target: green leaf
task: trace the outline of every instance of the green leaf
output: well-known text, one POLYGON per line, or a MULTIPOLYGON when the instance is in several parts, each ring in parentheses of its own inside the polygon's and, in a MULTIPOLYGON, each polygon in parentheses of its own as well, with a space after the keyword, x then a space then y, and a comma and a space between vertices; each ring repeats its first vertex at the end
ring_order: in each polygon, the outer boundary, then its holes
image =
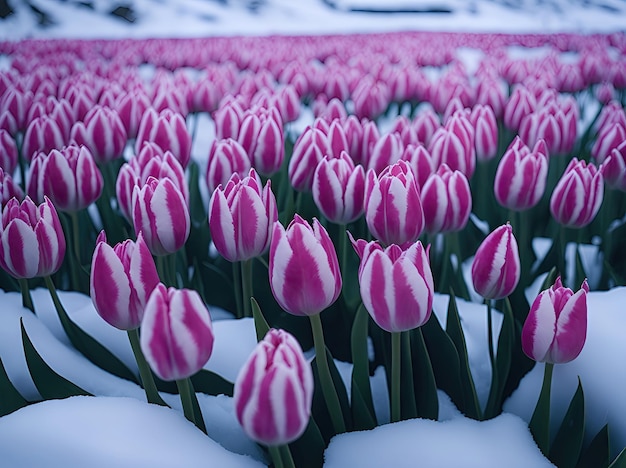
POLYGON ((451 290, 449 303, 448 307, 446 331, 455 345, 458 354, 460 366, 460 374, 466 406, 467 415, 475 419, 482 419, 482 414, 478 400, 473 379, 471 372, 464 333, 461 324, 455 297, 453 289, 451 290))
POLYGON ((118 358, 106 348, 75 324, 69 317, 59 299, 51 279, 48 275, 45 280, 52 297, 56 310, 63 328, 73 346, 94 364, 112 374, 117 376, 134 382, 139 383, 137 376, 118 358))
POLYGON ((58 374, 52 369, 47 364, 36 351, 24 327, 22 319, 20 320, 23 348, 29 372, 37 389, 44 400, 53 399, 60 399, 78 395, 92 396, 91 394, 82 389, 58 374))
POLYGON ((270 329, 270 327, 265 319, 259 306, 255 298, 250 297, 252 313, 254 319, 257 341, 260 342, 265 336, 270 329))
POLYGON ((223 394, 232 397, 233 395, 233 383, 225 379, 221 376, 211 371, 203 369, 191 377, 191 380, 196 391, 215 396, 223 394))
MULTIPOLYGON (((411 345, 411 331, 401 332, 401 343, 400 364, 401 368, 400 375, 400 382, 401 420, 412 419, 418 417, 418 407, 416 386, 414 382, 414 369, 411 345)), ((424 403, 425 408, 428 405, 424 403)))
POLYGON ((502 412, 503 397, 506 384, 510 369, 515 340, 515 322, 511 308, 510 303, 507 298, 504 303, 504 316, 498 341, 497 352, 495 363, 496 367, 496 372, 492 382, 488 400, 484 415, 485 419, 490 419, 498 415, 502 412))
POLYGON ((0 395, 3 395, 0 399, 0 417, 8 414, 29 404, 27 400, 22 397, 18 390, 14 387, 7 374, 1 359, 0 360, 0 395))
POLYGON ((585 409, 583 389, 579 378, 578 387, 571 401, 567 412, 563 420, 550 449, 549 459, 560 468, 574 468, 578 460, 582 446, 585 427, 585 418, 584 411, 585 409))
POLYGON ((550 363, 545 363, 543 382, 539 398, 529 424, 529 428, 536 442, 538 447, 544 455, 549 456, 550 434, 549 428, 550 426, 550 404, 551 384, 554 364, 550 363))
POLYGON ((367 343, 369 316, 362 303, 357 310, 351 333, 351 347, 353 363, 351 393, 352 411, 352 415, 354 422, 355 430, 371 429, 377 425, 372 396, 369 374, 369 363, 367 343))
POLYGON ((608 467, 610 468, 626 468, 626 448, 624 448, 608 467))
POLYGON ((575 273, 574 284, 571 285, 572 288, 578 288, 583 282, 587 277, 582 260, 579 249, 577 247, 576 251, 575 262, 575 273))
POLYGON ((413 389, 415 396, 418 417, 437 420, 439 412, 437 389, 434 374, 428 353, 422 333, 421 326, 410 331, 411 340, 412 344, 411 349, 411 356, 414 364, 413 379, 413 389))
POLYGON ((326 447, 326 443, 314 418, 311 417, 305 431, 300 438, 290 444, 289 447, 296 466, 304 468, 317 468, 322 466, 324 461, 324 451, 326 447))
POLYGON ((606 424, 596 435, 579 459, 576 468, 592 468, 608 466, 610 461, 610 445, 608 424, 606 424))

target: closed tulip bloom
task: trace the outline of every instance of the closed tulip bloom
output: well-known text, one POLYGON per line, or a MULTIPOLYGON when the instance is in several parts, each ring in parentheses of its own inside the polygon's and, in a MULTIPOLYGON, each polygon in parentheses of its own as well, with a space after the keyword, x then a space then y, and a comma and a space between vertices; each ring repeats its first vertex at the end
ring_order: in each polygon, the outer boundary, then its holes
POLYGON ((412 172, 408 164, 404 160, 388 167, 377 177, 372 169, 366 173, 365 200, 365 215, 367 224, 371 233, 384 244, 403 244, 416 241, 424 229, 424 216, 418 188, 412 172))
POLYGON ((434 163, 432 158, 425 146, 409 144, 405 148, 401 158, 409 164, 413 172, 419 189, 421 190, 429 176, 435 172, 434 163))
POLYGON ((511 225, 508 223, 497 228, 486 237, 477 249, 471 268, 472 281, 476 292, 486 299, 501 299, 511 294, 518 284, 521 272, 518 245, 513 233, 511 225))
POLYGON ((303 316, 316 315, 334 303, 341 292, 342 280, 335 248, 327 232, 321 224, 314 218, 312 227, 297 214, 286 229, 278 221, 274 223, 269 255, 269 276, 272 293, 280 306, 286 311, 294 315, 303 316))
POLYGON ((613 124, 602 127, 599 132, 596 140, 591 150, 592 157, 599 163, 602 163, 606 159, 613 149, 618 147, 622 142, 626 141, 626 126, 620 123, 613 123, 613 124))
POLYGON ((401 159, 404 149, 404 145, 399 133, 387 133, 378 140, 373 147, 368 162, 368 169, 373 169, 376 174, 380 174, 386 167, 394 164, 401 159))
POLYGON ((191 152, 191 136, 186 127, 185 121, 181 114, 175 112, 169 109, 165 109, 158 113, 155 109, 150 108, 145 113, 141 121, 138 131, 135 148, 138 153, 144 141, 150 141, 155 143, 164 151, 171 151, 173 155, 177 158, 183 168, 186 168, 190 160, 191 152))
POLYGON ((579 161, 578 158, 573 158, 568 165, 552 193, 550 201, 550 211, 557 222, 565 226, 578 228, 583 227, 592 222, 599 210, 603 199, 603 188, 604 188, 602 171, 597 169, 592 163, 587 164, 584 160, 579 161))
POLYGON ((506 151, 499 163, 494 180, 494 190, 497 201, 501 205, 512 210, 523 211, 536 205, 543 195, 545 191, 548 169, 548 152, 544 141, 540 140, 531 151, 521 140, 518 135, 506 151))
POLYGON ((24 197, 24 194, 21 188, 12 178, 9 174, 5 172, 0 168, 0 209, 4 208, 8 201, 14 197, 21 201, 24 197))
POLYGON ((154 261, 140 231, 136 242, 127 240, 112 247, 106 242, 106 235, 103 230, 98 237, 92 259, 90 281, 90 294, 96 310, 105 321, 116 328, 123 330, 128 330, 138 328, 143 317, 145 307, 149 296, 159 283, 159 278, 154 261))
POLYGON ((38 206, 28 197, 21 203, 15 198, 10 199, 2 211, 2 223, 0 227, 0 266, 12 276, 16 278, 30 278, 50 275, 59 269, 63 261, 66 248, 65 238, 56 209, 49 199, 45 198, 43 203, 38 206))
POLYGON ((454 170, 459 170, 469 177, 474 173, 476 161, 475 158, 475 150, 471 141, 471 143, 462 132, 458 133, 449 128, 442 127, 436 131, 431 140, 428 150, 434 162, 435 168, 444 163, 454 170))
POLYGON ((355 166, 348 154, 344 150, 338 158, 325 157, 318 165, 314 174, 312 191, 315 203, 322 213, 329 221, 339 224, 347 224, 359 218, 364 210, 365 173, 362 166, 355 166))
POLYGON ((410 330, 425 324, 431 316, 434 293, 434 284, 427 249, 418 241, 404 250, 394 244, 383 249, 376 241, 352 240, 353 245, 360 258, 359 277, 360 293, 365 307, 377 325, 384 330, 392 333, 410 330))
POLYGON ((519 85, 515 85, 504 109, 504 123, 507 128, 513 131, 518 131, 521 123, 523 119, 534 111, 537 106, 536 98, 534 96, 526 87, 519 85))
POLYGON ((244 431, 249 437, 257 442, 270 446, 287 444, 299 438, 307 427, 310 417, 314 386, 312 370, 304 356, 298 341, 290 334, 284 330, 270 329, 262 341, 260 341, 240 371, 234 385, 234 405, 237 418, 244 431))
POLYGON ((436 172, 428 178, 421 192, 421 199, 424 212, 425 228, 428 233, 442 233, 458 231, 464 228, 468 221, 472 206, 472 198, 469 183, 466 176, 461 171, 453 171, 444 163, 436 172))
POLYGON ((71 133, 71 139, 79 145, 83 145, 89 148, 96 162, 101 164, 121 157, 126 144, 127 134, 122 122, 117 112, 107 107, 96 106, 87 113, 84 122, 76 122, 72 128, 71 133))
POLYGON ((486 161, 495 157, 498 145, 498 131, 495 113, 490 106, 477 105, 471 110, 470 119, 475 131, 475 144, 476 156, 478 161, 486 161))
POLYGON ((235 173, 244 178, 252 166, 248 155, 242 146, 235 140, 229 138, 222 140, 214 140, 210 148, 207 166, 206 179, 210 194, 220 185, 226 185, 231 176, 235 173))
POLYGON ((24 139, 22 145, 22 154, 29 163, 37 152, 47 152, 64 147, 67 142, 57 122, 51 117, 44 115, 33 120, 28 126, 24 135, 24 139))
POLYGON ((143 232, 146 243, 153 255, 160 256, 170 254, 177 251, 185 244, 190 232, 190 218, 188 206, 181 192, 169 178, 158 179, 150 176, 143 186, 135 186, 132 199, 132 216, 135 233, 143 232))
POLYGON ((248 260, 263 254, 269 246, 273 226, 278 217, 275 197, 271 189, 271 180, 263 187, 259 177, 252 168, 248 176, 242 179, 237 174, 233 175, 225 187, 220 186, 213 192, 209 204, 209 225, 213 242, 220 255, 232 262, 248 260))
POLYGON ((298 138, 294 144, 292 156, 289 162, 288 173, 290 182, 294 189, 300 191, 311 191, 314 173, 318 163, 322 160, 323 157, 329 154, 331 150, 329 146, 327 137, 323 131, 313 127, 308 127, 298 138))
POLYGON ((7 130, 0 129, 0 168, 9 174, 13 174, 17 166, 18 160, 18 151, 16 141, 7 130))
POLYGON ((537 362, 558 363, 565 363, 574 360, 581 352, 586 339, 587 325, 587 295, 589 288, 586 280, 582 283, 581 288, 575 293, 570 289, 563 286, 559 276, 554 285, 548 289, 541 292, 534 301, 522 329, 521 337, 523 350, 526 355, 537 362))
POLYGON ((158 377, 166 381, 181 380, 189 377, 201 370, 211 356, 214 342, 214 336, 209 312, 196 290, 167 288, 160 282, 149 297, 141 324, 140 345, 147 362, 158 377))
POLYGON ((70 145, 60 150, 52 150, 42 161, 38 176, 38 184, 44 195, 49 196, 53 203, 60 211, 73 212, 86 208, 100 197, 103 187, 103 178, 89 150, 83 146, 70 145))
POLYGON ((282 120, 276 107, 269 109, 259 109, 255 112, 251 111, 245 115, 241 122, 238 137, 238 141, 247 153, 254 168, 261 174, 268 177, 277 172, 280 168, 284 159, 284 145, 282 120))
POLYGON ((617 148, 613 149, 611 153, 604 163, 603 175, 606 183, 611 188, 626 192, 626 140, 617 148))
POLYGON ((128 138, 136 138, 142 117, 149 107, 151 107, 151 103, 145 91, 140 87, 136 87, 126 92, 120 94, 115 101, 114 107, 118 114, 125 128, 128 138))
POLYGON ((244 111, 239 101, 232 99, 218 108, 213 115, 213 119, 215 123, 216 135, 218 139, 232 138, 237 140, 241 123, 244 116, 244 111))

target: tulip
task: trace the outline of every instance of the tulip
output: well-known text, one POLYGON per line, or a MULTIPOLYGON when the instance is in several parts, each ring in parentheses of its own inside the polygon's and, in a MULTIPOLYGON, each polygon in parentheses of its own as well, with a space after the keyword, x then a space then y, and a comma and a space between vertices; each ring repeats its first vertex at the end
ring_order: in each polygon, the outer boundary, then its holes
POLYGON ((427 149, 421 145, 408 144, 405 148, 400 160, 408 162, 415 177, 419 189, 421 190, 429 176, 434 173, 435 169, 433 160, 427 149))
POLYGON ((234 174, 223 189, 221 185, 212 194, 209 204, 209 223, 212 239, 218 252, 225 258, 231 262, 248 260, 263 254, 269 247, 272 229, 278 216, 275 197, 269 180, 263 188, 259 177, 252 168, 247 177, 240 179, 238 174, 234 174))
POLYGON ((28 125, 27 116, 28 111, 32 103, 33 97, 33 93, 29 91, 22 91, 16 86, 9 86, 0 98, 0 115, 8 115, 15 128, 13 130, 18 131, 22 131, 26 129, 28 125))
POLYGON ((466 176, 461 171, 452 171, 446 164, 442 164, 436 173, 430 176, 425 183, 421 193, 421 199, 424 212, 425 228, 428 233, 443 233, 462 230, 468 221, 472 206, 472 200, 469 183, 466 176))
POLYGON ((494 180, 494 190, 496 198, 499 204, 510 209, 520 211, 533 207, 538 203, 545 191, 548 169, 548 152, 544 140, 539 140, 532 151, 523 143, 518 135, 506 151, 499 163, 494 180))
POLYGON ((214 338, 209 312, 196 290, 168 288, 159 283, 150 295, 145 307, 143 319, 141 323, 140 346, 150 366, 157 376, 164 380, 169 381, 186 379, 199 371, 206 364, 212 353, 214 338))
POLYGON ((387 167, 377 178, 373 170, 369 170, 366 175, 365 198, 365 215, 368 228, 373 235, 387 245, 394 244, 400 245, 417 240, 424 227, 424 216, 418 189, 412 172, 408 164, 404 161, 400 161, 392 166, 387 167))
POLYGON ((310 191, 312 186, 313 178, 315 170, 318 164, 326 155, 330 154, 331 150, 328 144, 328 140, 324 132, 313 127, 308 127, 298 138, 294 144, 292 156, 289 162, 288 171, 289 179, 292 186, 295 190, 302 191, 310 191))
POLYGON ((222 140, 214 140, 211 146, 207 164, 206 179, 209 192, 213 193, 216 188, 220 185, 226 185, 232 175, 236 173, 241 177, 245 177, 251 167, 251 163, 248 155, 243 147, 235 140, 229 138, 222 140))
POLYGON ((96 162, 102 164, 121 157, 127 140, 127 134, 122 122, 117 112, 107 107, 96 106, 89 111, 86 116, 84 122, 76 122, 72 128, 71 133, 71 139, 78 145, 83 145, 89 148, 96 162))
POLYGON ((234 99, 232 99, 225 104, 221 105, 214 114, 213 119, 215 123, 216 135, 216 139, 224 139, 228 138, 237 139, 244 112, 240 102, 234 99))
POLYGON ((282 120, 276 107, 269 109, 259 109, 256 111, 250 111, 245 115, 241 121, 238 136, 238 141, 247 153, 254 168, 261 174, 268 177, 277 172, 280 168, 284 159, 284 144, 282 120))
POLYGON ((534 111, 537 106, 536 98, 534 96, 526 87, 519 85, 514 86, 514 87, 510 97, 505 106, 504 111, 504 123, 507 128, 513 131, 518 131, 521 123, 523 119, 534 111))
POLYGON ((475 169, 475 152, 473 140, 469 136, 466 130, 461 125, 456 125, 454 130, 447 127, 438 129, 432 137, 428 150, 432 157, 435 167, 439 167, 443 163, 447 164, 452 170, 459 170, 465 174, 470 179, 475 169))
POLYGON ((407 249, 403 250, 397 245, 393 244, 383 249, 377 241, 368 242, 352 239, 353 246, 361 259, 358 273, 361 296, 365 307, 375 322, 383 329, 392 333, 410 330, 421 326, 427 322, 431 314, 434 294, 434 284, 429 260, 428 249, 425 249, 420 241, 411 244, 407 249))
POLYGON ((314 385, 312 371, 297 340, 285 330, 270 329, 263 339, 258 344, 239 372, 234 387, 234 405, 237 418, 245 433, 256 442, 270 446, 287 444, 299 438, 307 427, 310 417, 314 385))
POLYGON ((112 247, 106 243, 106 235, 103 230, 98 237, 92 260, 90 280, 90 294, 97 312, 105 321, 116 328, 123 330, 130 330, 139 327, 144 314, 144 310, 150 294, 157 286, 159 279, 155 263, 140 231, 136 242, 127 240, 112 247))
POLYGON ((315 171, 313 181, 313 198, 318 208, 329 221, 339 224, 347 224, 357 219, 364 211, 363 201, 364 197, 365 174, 362 166, 355 166, 348 154, 344 150, 338 159, 326 157, 319 163, 315 171))
POLYGON ((622 142, 626 141, 626 125, 619 123, 613 123, 613 124, 602 127, 599 132, 596 140, 591 150, 591 153, 597 163, 602 163, 606 159, 613 149, 618 147, 622 142))
POLYGON ((190 232, 190 216, 188 207, 184 197, 173 181, 168 178, 158 180, 150 175, 143 186, 135 186, 132 198, 132 218, 136 233, 143 232, 146 243, 153 255, 160 256, 166 255, 177 251, 185 244, 190 232))
POLYGON ((13 174, 18 164, 18 151, 16 141, 7 130, 0 129, 0 169, 4 170, 7 174, 13 174))
POLYGON ((286 230, 278 221, 274 223, 269 256, 269 276, 272 292, 279 305, 286 311, 297 316, 310 316, 318 314, 335 302, 341 290, 342 283, 336 251, 327 232, 315 218, 312 227, 297 214, 286 230))
POLYGON ((520 277, 520 261, 517 243, 513 233, 512 226, 508 223, 497 228, 486 237, 477 249, 471 268, 471 274, 474 287, 479 294, 486 299, 501 299, 511 294, 518 284, 520 277))
POLYGON ((114 106, 125 128, 128 138, 136 138, 139 127, 143 116, 147 110, 151 105, 150 100, 144 90, 140 88, 133 88, 127 92, 120 94, 116 100, 114 106))
POLYGON ((604 163, 604 167, 603 174, 606 184, 610 187, 621 191, 626 192, 626 140, 617 148, 613 149, 611 153, 604 163))
POLYGON ((430 108, 426 108, 426 109, 416 115, 416 116, 413 120, 412 124, 416 131, 416 135, 419 141, 425 146, 429 146, 433 135, 441 125, 438 115, 430 108))
POLYGON ((0 168, 0 209, 4 208, 8 201, 14 197, 21 201, 24 197, 24 194, 21 188, 12 178, 9 173, 5 172, 0 168))
POLYGON ((22 154, 29 163, 37 152, 49 152, 52 150, 61 148, 66 144, 66 140, 57 122, 53 118, 46 115, 34 119, 27 127, 24 137, 22 149, 22 154))
POLYGON ((142 119, 139 127, 135 146, 136 152, 140 151, 144 141, 150 141, 155 143, 164 151, 171 151, 183 168, 186 168, 190 160, 192 143, 191 136, 187 130, 185 121, 181 114, 175 112, 169 109, 164 109, 159 113, 155 110, 151 108, 147 110, 142 119))
POLYGON ((589 288, 586 280, 582 283, 581 288, 575 293, 570 289, 563 286, 559 276, 554 285, 550 288, 541 292, 534 301, 522 329, 521 337, 523 350, 526 355, 537 362, 564 363, 574 360, 580 353, 585 343, 587 326, 587 295, 589 288))
POLYGON ((66 248, 66 242, 57 212, 51 201, 46 197, 43 203, 38 206, 28 197, 21 203, 15 198, 10 199, 2 211, 2 223, 0 227, 0 266, 11 275, 17 278, 30 278, 50 275, 58 270, 62 264, 66 248))
POLYGON ((491 107, 480 105, 476 105, 472 110, 470 116, 470 120, 475 131, 475 144, 476 156, 479 161, 486 161, 495 157, 498 145, 498 131, 496 117, 491 107))
POLYGON ((573 158, 568 165, 552 193, 550 201, 550 211, 557 222, 565 226, 579 228, 588 225, 595 217, 598 212, 603 200, 603 179, 602 170, 597 169, 592 163, 587 164, 584 160, 579 161, 578 158, 573 158))

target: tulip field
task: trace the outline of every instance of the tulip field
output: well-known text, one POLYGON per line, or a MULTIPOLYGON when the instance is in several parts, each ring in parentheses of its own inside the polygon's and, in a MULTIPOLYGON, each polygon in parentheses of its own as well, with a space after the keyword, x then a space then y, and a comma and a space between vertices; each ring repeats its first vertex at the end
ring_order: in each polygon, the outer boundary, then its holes
MULTIPOLYGON (((314 467, 319 466, 416 466, 393 457, 442 430, 457 425, 483 442, 458 441, 467 459, 424 458, 424 466, 505 466, 626 467, 626 406, 611 394, 626 382, 619 318, 626 288, 626 34, 517 34, 402 32, 343 35, 94 40, 25 40, 0 42, 0 298, 0 465, 25 466, 44 461, 15 449, 29 440, 37 411, 96 411, 91 419, 137 415, 133 423, 158 419, 189 446, 183 451, 142 459, 146 466, 185 466, 213 458, 218 466, 314 467), (400 448, 364 455, 376 445, 389 446, 402 432, 422 434, 400 448), (497 453, 508 437, 523 440, 524 452, 497 453), (606 384, 578 369, 577 362, 607 376, 606 384)), ((95 447, 53 459, 63 466, 81 466, 101 457, 95 447)), ((102 458, 103 466, 138 466, 135 458, 119 448, 119 458, 102 458)), ((100 444, 117 453, 105 430, 100 444)))

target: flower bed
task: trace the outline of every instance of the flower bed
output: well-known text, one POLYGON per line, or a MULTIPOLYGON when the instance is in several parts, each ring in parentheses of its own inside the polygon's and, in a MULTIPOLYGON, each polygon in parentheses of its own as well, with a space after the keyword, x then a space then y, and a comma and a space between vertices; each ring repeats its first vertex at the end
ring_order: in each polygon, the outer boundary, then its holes
MULTIPOLYGON (((1 430, 12 432, 20 418, 41 411, 64 411, 54 400, 66 398, 68 416, 91 406, 99 419, 117 403, 104 397, 127 396, 153 404, 147 409, 124 400, 118 403, 137 418, 172 418, 171 407, 220 445, 210 446, 235 465, 258 462, 286 466, 341 465, 354 446, 370 444, 356 432, 390 438, 403 431, 422 436, 444 420, 470 431, 492 424, 525 441, 523 458, 564 466, 617 466, 625 460, 624 408, 610 396, 602 408, 603 386, 586 382, 585 353, 607 363, 597 349, 609 349, 596 332, 610 333, 600 310, 624 294, 626 183, 626 36, 399 33, 343 36, 96 41, 25 41, 0 44, 8 66, 0 72, 0 197, 2 204, 0 283, 7 301, 5 344, 0 349, 1 430), (68 348, 99 378, 91 382, 60 368, 68 348), (581 381, 563 386, 560 377, 582 375, 581 381), (92 407, 81 394, 104 398, 92 407), (216 416, 220 403, 228 416, 216 416), (241 344, 246 352, 230 357, 241 344), (606 415, 592 417, 589 407, 606 415), (14 303, 20 291, 23 309, 14 303)), ((476 451, 481 467, 511 462, 486 449, 476 451)), ((192 435, 197 454, 209 451, 192 435)), ((63 463, 81 464, 79 456, 63 463)))

